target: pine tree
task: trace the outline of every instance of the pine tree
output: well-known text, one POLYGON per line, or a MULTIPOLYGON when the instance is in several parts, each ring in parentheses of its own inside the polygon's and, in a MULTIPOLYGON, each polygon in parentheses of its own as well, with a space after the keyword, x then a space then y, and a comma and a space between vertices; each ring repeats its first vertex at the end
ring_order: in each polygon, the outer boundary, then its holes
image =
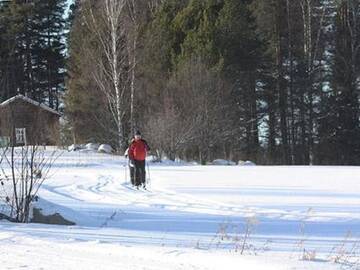
POLYGON ((0 1, 0 101, 5 100, 10 94, 11 84, 12 80, 10 80, 10 66, 11 68, 10 59, 10 55, 12 51, 14 40, 9 38, 7 34, 7 30, 10 26, 10 22, 7 14, 10 1, 0 1))
POLYGON ((360 64, 360 24, 359 20, 360 16, 360 2, 352 0, 345 0, 340 2, 337 13, 336 24, 336 41, 333 82, 335 107, 336 115, 335 113, 336 125, 334 130, 338 157, 338 162, 341 164, 352 165, 357 164, 360 157, 360 142, 359 138, 360 134, 359 111, 359 89, 358 80, 360 64))
POLYGON ((289 140, 288 117, 289 113, 288 92, 288 86, 285 78, 286 72, 285 64, 287 53, 287 41, 286 37, 287 23, 286 18, 287 4, 285 0, 273 0, 269 1, 261 0, 256 0, 252 2, 252 9, 256 17, 259 35, 266 45, 263 66, 265 68, 262 72, 265 74, 264 89, 264 99, 267 104, 267 111, 268 117, 267 124, 269 129, 267 136, 270 160, 276 163, 278 159, 282 164, 291 164, 289 140), (276 141, 281 141, 279 155, 277 148, 276 141), (279 117, 279 124, 276 122, 279 117))
POLYGON ((59 97, 64 91, 65 61, 66 22, 64 18, 66 2, 65 0, 52 0, 48 1, 40 1, 36 2, 33 22, 33 26, 36 31, 36 40, 34 44, 33 61, 36 68, 36 88, 33 95, 37 100, 47 100, 49 106, 58 110, 59 108, 59 97))
POLYGON ((231 82, 232 88, 232 97, 235 102, 230 110, 237 112, 234 116, 234 127, 239 127, 237 136, 239 139, 239 151, 243 152, 242 158, 249 159, 257 161, 259 149, 259 110, 257 102, 258 98, 258 90, 257 83, 259 79, 259 74, 258 72, 263 53, 262 49, 263 44, 256 32, 255 18, 251 12, 250 7, 251 1, 247 1, 225 0, 217 22, 216 48, 220 49, 218 54, 222 56, 223 74, 231 82))
POLYGON ((58 93, 64 92, 65 61, 65 10, 66 0, 57 1, 54 0, 50 1, 37 1, 33 2, 23 1, 18 1, 2 2, 0 11, 2 20, 1 24, 4 28, 2 34, 5 51, 0 60, 4 62, 2 66, 7 67, 3 72, 2 76, 3 94, 4 99, 13 96, 17 93, 21 93, 41 102, 45 102, 52 108, 59 109, 59 104, 58 93))
POLYGON ((2 32, 3 42, 4 46, 1 47, 5 50, 2 55, 1 61, 4 63, 3 67, 2 82, 3 98, 6 99, 18 93, 25 94, 27 88, 31 83, 31 67, 30 48, 31 30, 29 25, 30 23, 30 18, 32 10, 32 6, 26 3, 11 1, 9 2, 3 2, 1 12, 2 23, 4 26, 4 31, 2 32))

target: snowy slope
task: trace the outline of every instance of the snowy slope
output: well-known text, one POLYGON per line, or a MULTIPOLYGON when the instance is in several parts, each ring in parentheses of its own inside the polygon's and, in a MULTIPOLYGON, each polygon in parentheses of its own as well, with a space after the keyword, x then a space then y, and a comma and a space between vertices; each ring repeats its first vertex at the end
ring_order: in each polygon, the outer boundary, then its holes
POLYGON ((52 226, 40 224, 13 224, 0 221, 0 265, 5 269, 163 269, 343 269, 359 269, 360 203, 360 167, 326 167, 196 166, 181 164, 150 164, 150 191, 136 191, 129 186, 126 160, 122 157, 93 153, 65 152, 54 166, 52 178, 44 184, 39 194, 41 207, 50 213, 56 210, 66 218, 76 222, 77 226, 52 226), (244 255, 240 255, 242 237, 247 224, 252 230, 244 255), (338 259, 339 263, 333 263, 334 257, 343 253, 338 259), (301 260, 305 251, 305 255, 312 261, 301 260), (346 256, 346 251, 353 251, 351 255, 346 256))

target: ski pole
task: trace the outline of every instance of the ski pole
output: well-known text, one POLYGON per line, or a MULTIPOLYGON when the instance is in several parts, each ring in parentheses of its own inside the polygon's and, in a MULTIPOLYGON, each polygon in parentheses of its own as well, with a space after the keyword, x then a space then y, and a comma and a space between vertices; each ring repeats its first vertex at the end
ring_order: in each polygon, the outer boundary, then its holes
POLYGON ((128 182, 127 177, 127 167, 125 163, 124 167, 125 173, 125 184, 129 183, 128 182))
POLYGON ((150 188, 151 186, 150 171, 148 162, 146 162, 147 168, 147 172, 148 170, 147 175, 147 184, 150 188))

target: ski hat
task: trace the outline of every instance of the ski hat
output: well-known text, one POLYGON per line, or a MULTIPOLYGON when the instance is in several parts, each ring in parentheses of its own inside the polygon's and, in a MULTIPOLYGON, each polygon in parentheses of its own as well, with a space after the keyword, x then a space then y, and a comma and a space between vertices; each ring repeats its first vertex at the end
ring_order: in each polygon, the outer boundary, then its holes
POLYGON ((135 136, 141 136, 141 133, 138 129, 135 133, 135 136))

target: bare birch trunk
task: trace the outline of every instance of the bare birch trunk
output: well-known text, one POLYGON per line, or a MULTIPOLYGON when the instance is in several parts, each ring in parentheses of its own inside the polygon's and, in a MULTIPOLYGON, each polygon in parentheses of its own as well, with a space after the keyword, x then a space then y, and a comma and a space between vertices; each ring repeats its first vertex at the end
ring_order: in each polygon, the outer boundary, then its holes
POLYGON ((111 44, 111 55, 110 57, 112 61, 112 74, 113 84, 115 92, 116 115, 117 121, 116 121, 118 132, 118 140, 119 148, 121 151, 123 142, 122 119, 121 115, 122 115, 121 101, 120 86, 120 81, 121 67, 118 63, 119 54, 118 47, 118 42, 119 38, 117 28, 119 24, 121 10, 118 10, 116 0, 106 0, 105 2, 106 10, 106 14, 108 18, 110 26, 111 44))
POLYGON ((124 135, 123 132, 123 121, 126 110, 125 105, 125 100, 126 81, 122 77, 125 71, 123 67, 126 60, 127 54, 124 39, 124 27, 122 19, 124 15, 124 10, 125 0, 104 0, 101 11, 94 11, 93 7, 89 5, 89 16, 85 16, 85 21, 89 30, 95 34, 99 43, 100 55, 95 56, 94 62, 97 64, 97 68, 93 73, 94 78, 99 88, 106 96, 111 113, 115 123, 116 123, 118 147, 119 152, 123 150, 124 135))

